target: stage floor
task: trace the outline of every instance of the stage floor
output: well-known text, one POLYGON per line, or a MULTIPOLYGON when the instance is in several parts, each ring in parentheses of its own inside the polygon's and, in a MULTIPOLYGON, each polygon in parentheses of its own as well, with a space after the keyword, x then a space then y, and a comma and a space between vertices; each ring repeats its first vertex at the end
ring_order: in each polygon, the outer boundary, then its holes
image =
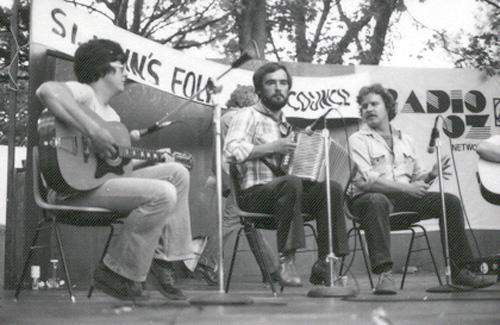
MULTIPOLYGON (((431 274, 410 274, 405 284, 405 289, 394 296, 375 296, 370 293, 368 281, 365 275, 360 274, 358 278, 361 290, 357 297, 346 300, 335 298, 309 298, 305 295, 312 286, 306 285, 301 288, 286 288, 283 294, 276 298, 272 297, 270 289, 256 279, 248 279, 244 282, 233 281, 231 293, 246 295, 254 300, 253 305, 241 306, 209 306, 199 307, 191 306, 186 302, 166 302, 159 293, 152 291, 150 301, 138 304, 126 303, 107 296, 96 290, 91 300, 86 299, 86 291, 76 291, 76 303, 70 303, 65 290, 34 291, 28 290, 23 291, 18 302, 13 300, 13 291, 1 291, 0 310, 0 324, 195 324, 199 325, 212 324, 274 324, 332 324, 336 323, 349 324, 500 324, 500 283, 488 288, 471 292, 448 294, 429 294, 424 289, 437 285, 437 279, 431 274)), ((178 283, 191 298, 218 291, 192 278, 178 283)), ((401 275, 396 275, 396 280, 400 281, 401 275)))

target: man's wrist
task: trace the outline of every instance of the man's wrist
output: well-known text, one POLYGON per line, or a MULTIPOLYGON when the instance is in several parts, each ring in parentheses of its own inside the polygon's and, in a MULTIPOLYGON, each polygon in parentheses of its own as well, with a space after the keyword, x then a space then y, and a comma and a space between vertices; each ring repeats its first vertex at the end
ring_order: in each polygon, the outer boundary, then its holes
POLYGON ((424 181, 427 183, 429 183, 433 181, 437 176, 433 171, 430 171, 427 175, 426 179, 424 181))

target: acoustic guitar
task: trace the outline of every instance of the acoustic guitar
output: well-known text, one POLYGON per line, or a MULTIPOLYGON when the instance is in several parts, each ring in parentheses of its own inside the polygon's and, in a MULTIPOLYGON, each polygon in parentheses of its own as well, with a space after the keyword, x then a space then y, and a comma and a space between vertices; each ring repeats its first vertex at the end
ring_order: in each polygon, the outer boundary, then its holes
POLYGON ((483 159, 479 159, 478 164, 478 171, 477 175, 480 186, 481 193, 484 199, 491 203, 496 205, 500 205, 500 163, 491 162, 483 159))
MULTIPOLYGON (((119 122, 105 122, 104 126, 112 135, 118 143, 116 157, 103 159, 93 151, 91 140, 79 132, 56 119, 48 110, 44 110, 38 121, 39 147, 40 169, 50 188, 60 193, 73 193, 79 191, 87 191, 98 187, 108 180, 113 178, 130 176, 132 169, 132 159, 138 159, 153 162, 163 162, 165 154, 154 150, 131 147, 131 141, 129 133, 125 125, 119 122)), ((174 160, 183 164, 190 170, 192 166, 192 157, 189 153, 171 152, 170 154, 174 160)))

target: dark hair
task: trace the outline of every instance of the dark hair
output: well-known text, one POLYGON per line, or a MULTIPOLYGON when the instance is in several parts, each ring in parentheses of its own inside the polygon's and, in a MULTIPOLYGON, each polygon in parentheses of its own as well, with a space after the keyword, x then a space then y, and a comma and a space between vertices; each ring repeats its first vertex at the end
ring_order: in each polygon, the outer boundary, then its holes
POLYGON ((290 89, 292 85, 292 78, 286 67, 283 65, 275 62, 271 62, 263 65, 257 69, 254 73, 253 78, 253 82, 255 90, 257 94, 262 90, 263 86, 262 81, 263 83, 264 76, 270 73, 272 73, 279 70, 284 70, 287 76, 287 78, 288 84, 290 89))
POLYGON ((377 94, 381 96, 384 102, 387 112, 389 121, 395 118, 396 114, 396 103, 394 98, 391 94, 388 89, 384 88, 381 84, 378 83, 363 87, 360 89, 356 99, 360 106, 363 100, 367 95, 371 93, 373 94, 377 94))
POLYGON ((110 65, 111 62, 118 61, 125 64, 125 54, 121 46, 117 43, 113 41, 105 39, 93 39, 80 45, 75 53, 74 70, 76 77, 79 82, 88 84, 94 82, 103 77, 107 74, 116 70, 110 65))
POLYGON ((256 103, 257 100, 253 86, 247 86, 238 84, 235 90, 231 94, 229 99, 226 104, 227 108, 235 107, 239 108, 251 106, 256 103))

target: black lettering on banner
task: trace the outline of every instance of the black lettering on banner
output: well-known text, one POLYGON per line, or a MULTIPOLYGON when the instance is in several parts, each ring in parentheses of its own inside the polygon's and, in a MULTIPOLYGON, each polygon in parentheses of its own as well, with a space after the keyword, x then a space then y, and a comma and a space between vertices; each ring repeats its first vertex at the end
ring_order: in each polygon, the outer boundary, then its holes
POLYGON ((288 105, 296 111, 302 111, 300 112, 324 110, 334 106, 348 106, 350 105, 348 101, 350 94, 346 89, 320 89, 322 90, 310 91, 301 91, 299 92, 291 91, 288 101, 288 105))
POLYGON ((145 64, 146 58, 145 56, 142 56, 139 65, 139 54, 135 52, 133 52, 130 61, 129 66, 131 71, 134 75, 138 75, 142 78, 141 79, 145 80, 143 73, 144 68, 145 64))
POLYGON ((486 99, 482 93, 476 90, 472 90, 467 93, 466 93, 464 97, 465 99, 465 105, 468 110, 473 113, 478 113, 483 111, 486 105, 486 99))
POLYGON ((75 24, 73 24, 71 34, 71 43, 74 44, 76 43, 76 34, 77 36, 78 26, 75 24))
POLYGON ((159 67, 162 65, 160 61, 156 59, 153 59, 149 61, 148 66, 148 72, 155 81, 155 85, 159 85, 159 76, 157 72, 153 69, 154 66, 158 66, 159 67))
POLYGON ((192 97, 195 91, 196 84, 196 77, 194 73, 195 72, 189 71, 186 76, 184 80, 183 87, 183 94, 184 96, 189 98, 192 97), (189 94, 188 92, 189 90, 189 94))
POLYGON ((147 81, 149 75, 154 81, 154 85, 159 85, 160 81, 158 72, 153 68, 156 66, 161 66, 162 64, 160 60, 152 58, 154 53, 151 53, 147 56, 143 55, 133 52, 129 49, 124 49, 125 53, 125 62, 127 62, 126 70, 136 76, 139 76, 142 80, 147 81))
POLYGON ((57 15, 60 15, 67 16, 65 12, 62 9, 56 8, 52 10, 51 14, 52 18, 56 24, 60 27, 60 30, 56 29, 57 28, 52 28, 52 32, 53 32, 57 35, 61 36, 63 39, 66 35, 66 30, 64 26, 61 21, 58 20, 57 15))
POLYGON ((451 149, 456 152, 465 151, 476 151, 477 149, 478 144, 472 143, 460 143, 458 144, 452 144, 451 149))
POLYGON ((450 99, 447 93, 441 90, 429 90, 427 93, 427 113, 443 113, 449 108, 450 104, 450 99))
POLYGON ((445 134, 449 137, 452 138, 457 138, 463 135, 463 134, 465 130, 465 124, 463 120, 458 116, 454 115, 450 115, 446 117, 448 120, 450 127, 446 129, 444 129, 445 134))
POLYGON ((210 102, 211 98, 210 94, 206 91, 204 92, 200 92, 206 85, 207 79, 202 74, 198 74, 193 71, 189 71, 175 66, 174 70, 171 83, 171 89, 174 94, 181 95, 188 98, 192 98, 196 94, 195 100, 206 103, 210 102), (181 90, 178 86, 182 86, 181 90), (206 79, 206 83, 204 81, 206 79))
POLYGON ((178 74, 182 74, 183 75, 186 71, 186 70, 176 67, 175 66, 174 71, 171 84, 171 89, 174 94, 178 94, 178 92, 176 90, 175 85, 180 84, 178 85, 182 85, 183 83, 182 78, 181 80, 179 76, 178 78, 178 74))

